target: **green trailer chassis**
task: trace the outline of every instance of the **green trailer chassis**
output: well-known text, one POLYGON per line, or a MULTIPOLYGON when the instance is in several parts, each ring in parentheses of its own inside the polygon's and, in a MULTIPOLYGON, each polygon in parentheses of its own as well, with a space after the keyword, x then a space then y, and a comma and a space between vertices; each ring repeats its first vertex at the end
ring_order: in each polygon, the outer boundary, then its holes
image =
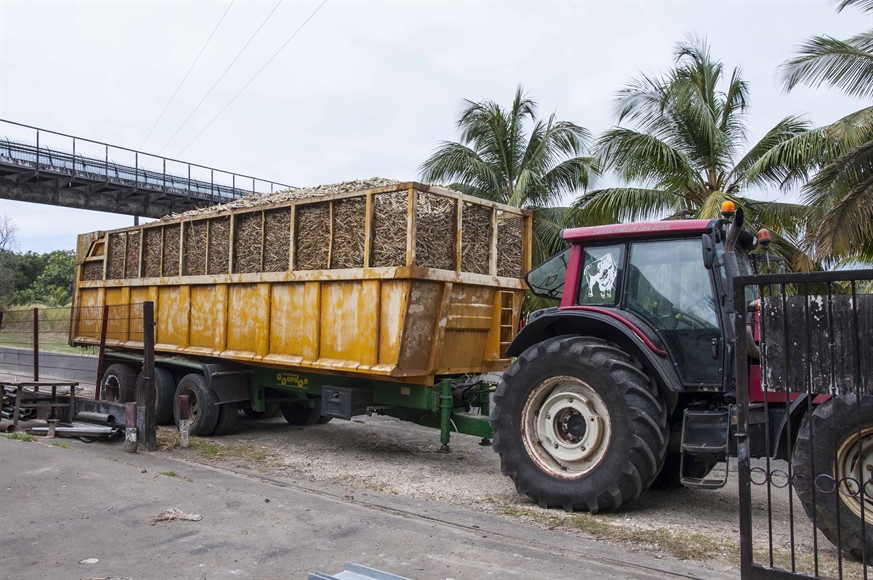
POLYGON ((494 433, 489 422, 490 394, 496 387, 483 382, 464 381, 462 377, 445 378, 432 386, 414 385, 327 375, 283 371, 253 366, 250 381, 252 409, 262 411, 271 403, 281 403, 307 396, 313 397, 310 404, 315 404, 325 386, 363 387, 372 390, 372 404, 366 407, 366 415, 375 414, 389 416, 440 430, 441 452, 448 452, 451 432, 479 436, 483 445, 489 445, 494 433), (479 409, 478 415, 470 412, 475 408, 479 409))
MULTIPOLYGON (((384 415, 440 430, 441 452, 448 452, 452 432, 480 437, 482 445, 489 445, 494 433, 489 422, 490 394, 497 386, 466 377, 445 377, 432 386, 398 383, 334 375, 326 375, 244 365, 241 372, 248 377, 249 404, 253 411, 265 411, 269 405, 297 402, 304 398, 311 406, 318 404, 324 387, 355 387, 365 389, 372 394, 371 404, 366 407, 366 415, 384 415), (478 413, 470 411, 478 408, 478 413)), ((157 365, 174 368, 179 375, 202 369, 201 365, 218 361, 158 356, 155 361, 157 365)), ((109 356, 114 359, 142 362, 142 356, 137 353, 114 351, 109 356)))

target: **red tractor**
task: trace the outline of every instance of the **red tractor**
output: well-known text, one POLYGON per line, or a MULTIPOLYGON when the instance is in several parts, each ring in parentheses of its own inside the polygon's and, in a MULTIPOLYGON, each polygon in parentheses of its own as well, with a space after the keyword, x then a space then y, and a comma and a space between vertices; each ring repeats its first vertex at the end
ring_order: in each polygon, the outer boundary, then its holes
MULTIPOLYGON (((736 428, 738 388, 747 389, 748 412, 754 417, 750 428, 751 456, 793 461, 792 486, 812 519, 827 537, 858 557, 873 559, 873 397, 870 372, 873 295, 856 296, 856 288, 833 304, 849 304, 862 326, 855 344, 856 394, 807 388, 778 393, 762 383, 759 320, 764 320, 761 296, 753 285, 742 296, 742 304, 735 304, 733 280, 753 274, 764 253, 758 252, 759 235, 742 226, 742 212, 724 206, 722 219, 648 222, 568 229, 562 235, 571 246, 527 274, 527 283, 536 296, 560 301, 558 306, 535 311, 507 351, 516 358, 495 393, 491 420, 503 472, 514 480, 518 490, 543 506, 594 512, 617 509, 654 486, 722 487, 727 480, 727 464, 713 472, 715 465, 737 454, 736 428), (844 492, 838 501, 820 495, 822 473, 844 492), (828 423, 813 441, 810 432, 817 422, 828 423), (739 342, 751 346, 737 355, 739 342)), ((774 331, 770 346, 770 355, 786 357, 790 349, 790 335, 774 331)), ((790 304, 781 297, 765 298, 769 305, 790 304)), ((761 246, 769 245, 769 236, 762 229, 761 246)), ((775 373, 785 361, 771 363, 775 373)))

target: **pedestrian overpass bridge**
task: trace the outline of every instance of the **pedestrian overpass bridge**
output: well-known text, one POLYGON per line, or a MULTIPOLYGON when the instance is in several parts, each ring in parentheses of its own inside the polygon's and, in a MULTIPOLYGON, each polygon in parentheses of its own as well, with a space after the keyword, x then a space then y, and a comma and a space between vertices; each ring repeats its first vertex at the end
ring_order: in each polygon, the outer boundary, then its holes
POLYGON ((251 194, 266 194, 291 188, 289 185, 185 162, 0 119, 0 198, 20 201, 154 218, 199 207, 223 203, 251 194))

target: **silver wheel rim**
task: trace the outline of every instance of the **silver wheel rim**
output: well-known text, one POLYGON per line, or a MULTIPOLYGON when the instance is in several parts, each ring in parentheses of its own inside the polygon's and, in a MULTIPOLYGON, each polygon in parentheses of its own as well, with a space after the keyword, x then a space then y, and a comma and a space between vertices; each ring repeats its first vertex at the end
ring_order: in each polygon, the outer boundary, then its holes
POLYGON ((568 376, 557 376, 544 381, 535 387, 528 398, 522 412, 522 438, 528 454, 541 469, 552 476, 563 479, 577 479, 588 473, 601 462, 609 445, 611 430, 611 424, 608 411, 602 398, 589 384, 577 378, 568 376))
POLYGON ((861 432, 860 436, 847 438, 837 451, 837 479, 842 500, 858 517, 862 517, 862 500, 864 517, 868 521, 873 520, 873 427, 868 427, 861 432), (859 470, 863 489, 858 480, 859 470))

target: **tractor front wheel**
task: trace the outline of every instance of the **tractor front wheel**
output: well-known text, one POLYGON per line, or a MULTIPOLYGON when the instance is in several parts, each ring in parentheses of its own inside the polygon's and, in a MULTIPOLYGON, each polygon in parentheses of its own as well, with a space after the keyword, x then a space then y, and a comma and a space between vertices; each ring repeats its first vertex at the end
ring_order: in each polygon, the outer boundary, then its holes
POLYGON ((541 506, 596 512, 618 508, 642 494, 651 484, 663 465, 668 441, 667 409, 655 386, 635 359, 614 345, 588 337, 564 337, 543 342, 528 349, 510 366, 495 394, 491 421, 495 434, 493 448, 500 455, 502 472, 513 479, 519 492, 530 497, 541 506))

